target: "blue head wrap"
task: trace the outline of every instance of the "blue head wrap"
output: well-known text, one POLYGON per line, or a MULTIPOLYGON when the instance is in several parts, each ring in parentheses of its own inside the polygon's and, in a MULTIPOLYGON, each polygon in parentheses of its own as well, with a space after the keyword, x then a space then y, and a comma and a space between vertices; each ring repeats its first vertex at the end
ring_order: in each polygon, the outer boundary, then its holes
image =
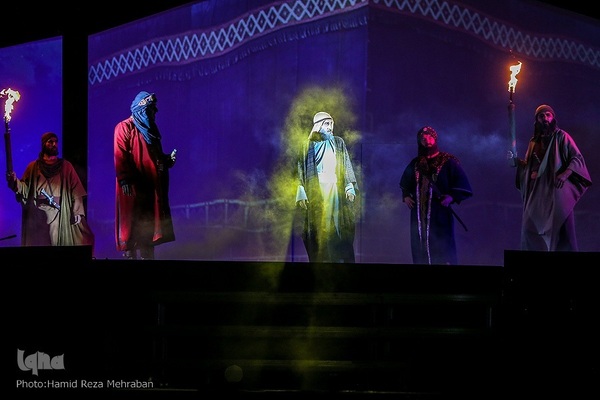
POLYGON ((140 91, 133 101, 130 108, 135 125, 142 134, 146 142, 150 144, 160 141, 161 137, 159 130, 155 122, 154 116, 157 111, 157 100, 155 94, 144 91, 140 91), (148 109, 151 109, 150 115, 148 115, 148 109))

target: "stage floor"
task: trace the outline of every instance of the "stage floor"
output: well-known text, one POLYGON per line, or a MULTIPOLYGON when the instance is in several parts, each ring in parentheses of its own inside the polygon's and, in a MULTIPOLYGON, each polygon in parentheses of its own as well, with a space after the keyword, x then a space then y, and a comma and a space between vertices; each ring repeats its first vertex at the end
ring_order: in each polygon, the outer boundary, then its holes
MULTIPOLYGON (((23 260, 23 266, 12 266, 17 284, 9 292, 14 332, 13 351, 28 356, 63 357, 57 368, 39 368, 37 376, 29 369, 15 365, 16 379, 29 386, 41 382, 100 382, 107 386, 99 392, 112 395, 195 396, 230 394, 246 397, 307 397, 325 393, 331 397, 390 396, 397 398, 440 398, 453 395, 488 395, 530 391, 588 389, 598 380, 597 301, 591 276, 594 264, 587 254, 551 254, 507 253, 505 267, 281 263, 242 263, 154 260, 95 260, 85 248, 14 248, 4 259, 23 260), (132 386, 124 389, 114 387, 115 383, 132 386)), ((67 387, 60 391, 81 394, 88 389, 67 387)), ((22 388, 16 391, 40 393, 44 390, 22 388)))

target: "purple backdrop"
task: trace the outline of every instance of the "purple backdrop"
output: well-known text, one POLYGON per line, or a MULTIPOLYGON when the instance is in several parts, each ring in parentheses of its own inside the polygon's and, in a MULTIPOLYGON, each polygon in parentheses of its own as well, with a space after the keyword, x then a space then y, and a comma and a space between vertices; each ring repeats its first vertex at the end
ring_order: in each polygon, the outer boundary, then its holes
MULTIPOLYGON (((408 209, 401 203, 398 183, 404 167, 416 153, 416 131, 426 124, 438 129, 441 148, 459 156, 472 182, 474 197, 455 208, 470 230, 456 226, 460 264, 503 265, 503 251, 518 249, 521 205, 512 170, 505 157, 509 148, 508 103, 509 66, 523 61, 515 94, 518 152, 522 154, 532 133, 534 107, 547 102, 555 108, 560 126, 573 134, 587 159, 593 179, 598 167, 591 151, 597 141, 600 71, 598 60, 599 28, 597 21, 578 19, 525 2, 510 1, 502 7, 481 2, 430 1, 413 8, 409 2, 291 1, 287 2, 255 1, 207 1, 185 6, 97 34, 89 39, 89 210, 97 235, 97 257, 119 258, 114 245, 114 180, 112 158, 112 134, 115 123, 129 115, 129 103, 140 89, 158 93, 160 111, 157 118, 166 149, 179 148, 177 165, 171 170, 171 198, 177 241, 157 247, 157 256, 164 259, 306 261, 294 212, 294 192, 282 189, 290 143, 296 142, 290 120, 304 122, 304 130, 311 128, 310 117, 326 105, 349 118, 336 118, 336 134, 346 136, 360 175, 361 208, 356 245, 358 263, 410 263, 408 209), (322 93, 322 104, 306 92, 308 87, 322 93), (344 100, 345 108, 326 96, 332 91, 344 100)), ((598 251, 598 213, 592 208, 596 194, 592 188, 576 208, 581 251, 598 251)))
MULTIPOLYGON (((514 185, 514 172, 505 157, 509 147, 508 94, 509 66, 523 62, 515 94, 518 153, 522 156, 533 131, 533 111, 541 102, 554 106, 559 125, 573 135, 583 153, 594 181, 600 168, 592 150, 598 143, 597 128, 600 124, 600 25, 597 20, 560 12, 534 2, 511 0, 497 4, 483 1, 369 1, 301 0, 291 2, 211 0, 191 4, 89 36, 88 105, 88 216, 97 238, 96 258, 120 258, 114 244, 114 174, 112 145, 114 125, 129 115, 129 105, 140 89, 156 92, 160 111, 157 118, 166 152, 178 148, 178 162, 171 171, 171 199, 177 241, 157 247, 157 257, 164 259, 221 260, 307 261, 294 208, 295 183, 289 177, 292 148, 310 130, 312 114, 324 108, 336 117, 336 133, 347 140, 359 173, 361 200, 356 246, 358 263, 411 264, 408 211, 401 201, 398 183, 404 167, 416 153, 416 131, 425 124, 437 129, 441 149, 453 153, 462 161, 474 190, 473 198, 454 208, 469 228, 468 232, 456 225, 460 264, 503 265, 504 250, 518 250, 521 213, 520 195, 514 185)), ((599 197, 593 185, 576 208, 580 251, 599 252, 600 216, 595 207, 599 197)), ((8 235, 20 226, 13 198, 5 191, 2 198, 2 234, 8 235)), ((41 132, 49 130, 47 120, 42 127, 32 129, 35 145, 41 132)), ((37 155, 37 149, 14 161, 23 164, 37 155)), ((38 104, 60 106, 60 100, 38 104)), ((15 113, 13 132, 20 121, 15 113)))

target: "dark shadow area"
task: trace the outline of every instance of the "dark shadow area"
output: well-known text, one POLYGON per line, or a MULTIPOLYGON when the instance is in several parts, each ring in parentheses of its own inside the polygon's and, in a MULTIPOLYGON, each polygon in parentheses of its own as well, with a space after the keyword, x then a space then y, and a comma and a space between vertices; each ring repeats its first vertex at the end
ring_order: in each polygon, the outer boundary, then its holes
MULTIPOLYGON (((2 257, 26 256, 45 260, 44 264, 15 268, 17 286, 9 292, 13 338, 7 348, 16 353, 15 380, 25 382, 52 382, 56 385, 75 382, 80 388, 64 387, 57 393, 153 396, 167 395, 187 397, 229 394, 246 398, 295 396, 304 398, 324 393, 337 398, 361 397, 428 398, 512 396, 516 393, 541 394, 557 393, 572 394, 593 391, 598 378, 597 299, 592 294, 591 265, 598 261, 597 254, 547 254, 508 252, 506 267, 383 265, 376 264, 347 266, 299 264, 92 260, 83 248, 2 249, 2 257), (18 351, 26 358, 33 355, 63 356, 63 362, 52 367, 20 369, 18 351), (559 262, 554 268, 526 267, 532 259, 543 263, 550 257, 559 262), (80 386, 84 384, 103 383, 101 391, 80 386), (68 266, 62 265, 65 258, 74 261, 68 266)), ((47 393, 52 391, 19 388, 16 393, 47 393)))

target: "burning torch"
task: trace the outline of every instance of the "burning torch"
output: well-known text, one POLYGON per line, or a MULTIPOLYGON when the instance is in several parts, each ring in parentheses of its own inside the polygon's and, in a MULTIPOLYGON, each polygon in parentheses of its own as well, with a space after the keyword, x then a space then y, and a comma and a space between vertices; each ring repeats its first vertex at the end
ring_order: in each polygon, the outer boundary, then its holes
POLYGON ((517 161, 516 138, 515 110, 515 105, 513 101, 513 96, 517 82, 516 75, 520 72, 522 64, 520 61, 518 64, 509 67, 511 73, 509 83, 508 81, 509 101, 508 109, 509 123, 510 147, 510 152, 513 154, 509 161, 511 166, 515 167, 517 161))
POLYGON ((13 170, 12 155, 10 137, 10 130, 9 123, 11 119, 11 113, 13 109, 13 102, 20 100, 20 93, 16 91, 9 88, 7 89, 2 89, 0 92, 0 98, 6 97, 5 104, 4 121, 5 129, 4 138, 5 142, 6 160, 6 170, 7 174, 12 173, 13 170))

